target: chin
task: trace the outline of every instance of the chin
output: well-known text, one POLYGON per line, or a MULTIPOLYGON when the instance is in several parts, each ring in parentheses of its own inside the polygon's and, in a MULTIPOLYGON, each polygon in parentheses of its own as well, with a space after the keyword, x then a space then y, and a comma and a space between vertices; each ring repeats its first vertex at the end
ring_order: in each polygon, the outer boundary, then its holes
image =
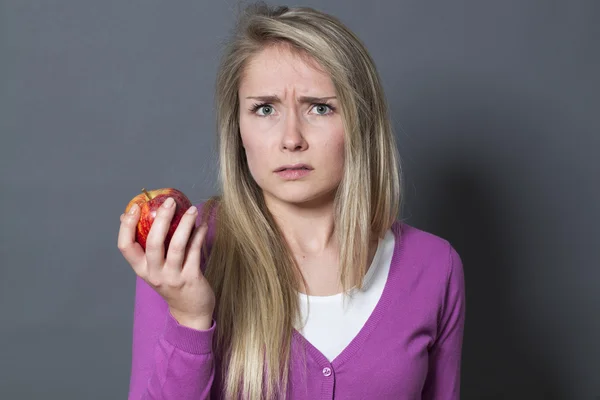
POLYGON ((269 198, 269 201, 273 201, 281 203, 285 203, 301 207, 309 207, 322 205, 326 203, 333 202, 335 195, 335 189, 323 190, 309 191, 303 190, 294 191, 290 190, 284 191, 264 191, 264 195, 269 198))

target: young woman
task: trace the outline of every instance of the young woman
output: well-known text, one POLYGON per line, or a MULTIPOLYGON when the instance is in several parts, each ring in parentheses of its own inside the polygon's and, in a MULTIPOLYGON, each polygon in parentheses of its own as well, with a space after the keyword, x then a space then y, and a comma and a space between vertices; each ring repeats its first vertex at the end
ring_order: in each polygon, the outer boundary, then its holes
POLYGON ((378 73, 371 58, 357 37, 334 17, 308 8, 270 8, 261 4, 247 9, 219 67, 216 88, 221 194, 189 210, 176 231, 166 255, 162 245, 175 207, 162 207, 148 236, 146 253, 134 240, 139 211, 123 216, 117 245, 137 275, 136 285, 130 399, 427 399, 459 399, 461 352, 465 312, 464 276, 460 257, 448 241, 399 221, 401 177, 398 154, 378 73))

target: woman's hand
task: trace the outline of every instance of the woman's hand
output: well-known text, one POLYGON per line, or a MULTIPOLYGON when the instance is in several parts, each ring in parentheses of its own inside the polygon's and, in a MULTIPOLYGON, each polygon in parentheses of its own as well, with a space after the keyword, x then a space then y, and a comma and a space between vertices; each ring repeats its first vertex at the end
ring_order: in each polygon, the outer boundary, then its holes
POLYGON ((121 222, 118 238, 118 248, 136 273, 166 300, 172 315, 180 324, 196 329, 205 330, 211 328, 215 301, 215 294, 200 270, 201 248, 208 229, 206 223, 194 229, 198 210, 193 205, 182 218, 169 244, 167 253, 165 258, 164 243, 175 209, 172 199, 167 199, 160 208, 148 234, 145 251, 135 240, 136 227, 140 216, 138 205, 132 207, 130 213, 121 215, 121 222))

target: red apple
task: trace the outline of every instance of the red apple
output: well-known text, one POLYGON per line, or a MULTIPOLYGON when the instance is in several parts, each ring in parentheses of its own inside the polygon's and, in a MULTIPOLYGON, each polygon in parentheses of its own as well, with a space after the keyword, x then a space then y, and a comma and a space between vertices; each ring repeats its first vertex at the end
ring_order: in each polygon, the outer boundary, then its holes
POLYGON ((142 189, 142 193, 134 197, 128 204, 124 212, 127 213, 133 204, 138 204, 140 215, 136 230, 136 240, 145 251, 147 237, 153 222, 157 214, 158 209, 167 198, 171 197, 174 199, 176 209, 169 228, 164 244, 166 253, 171 239, 182 217, 192 204, 185 194, 176 189, 170 188, 164 188, 149 191, 142 189))

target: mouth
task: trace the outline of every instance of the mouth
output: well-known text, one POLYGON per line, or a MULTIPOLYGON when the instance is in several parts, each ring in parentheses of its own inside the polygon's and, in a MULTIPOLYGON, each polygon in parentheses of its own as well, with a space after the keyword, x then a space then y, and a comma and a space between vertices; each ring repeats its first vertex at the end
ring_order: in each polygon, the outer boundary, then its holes
POLYGON ((311 170, 313 169, 310 165, 306 164, 295 164, 293 165, 287 165, 281 166, 274 171, 275 172, 280 172, 290 170, 311 170))

